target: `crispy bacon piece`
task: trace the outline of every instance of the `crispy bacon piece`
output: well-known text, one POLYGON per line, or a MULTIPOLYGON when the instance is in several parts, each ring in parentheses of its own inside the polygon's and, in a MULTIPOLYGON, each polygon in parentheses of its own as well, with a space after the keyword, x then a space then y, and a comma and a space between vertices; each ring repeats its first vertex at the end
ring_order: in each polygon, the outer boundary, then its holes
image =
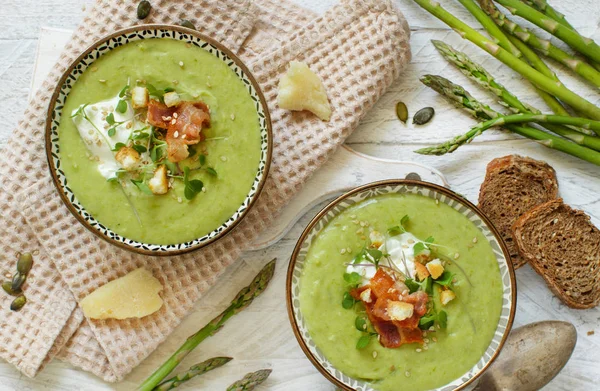
POLYGON ((210 126, 210 121, 209 108, 202 102, 183 102, 176 106, 169 108, 164 104, 155 100, 150 100, 148 107, 147 122, 154 126, 167 129, 167 133, 165 139, 168 145, 168 157, 170 161, 175 163, 183 160, 189 156, 188 145, 196 144, 204 139, 203 129, 210 126))
POLYGON ((370 281, 368 285, 355 289, 350 292, 353 297, 357 300, 361 300, 361 293, 367 289, 371 289, 371 303, 363 302, 365 306, 368 318, 379 335, 379 340, 382 346, 389 348, 396 348, 404 344, 411 343, 423 343, 422 331, 418 327, 420 318, 427 313, 427 306, 428 296, 425 292, 419 291, 407 295, 408 290, 403 283, 395 281, 393 277, 381 268, 379 268, 375 275, 370 281), (387 312, 388 305, 390 301, 402 301, 414 305, 413 315, 409 318, 398 322, 391 319, 387 312))

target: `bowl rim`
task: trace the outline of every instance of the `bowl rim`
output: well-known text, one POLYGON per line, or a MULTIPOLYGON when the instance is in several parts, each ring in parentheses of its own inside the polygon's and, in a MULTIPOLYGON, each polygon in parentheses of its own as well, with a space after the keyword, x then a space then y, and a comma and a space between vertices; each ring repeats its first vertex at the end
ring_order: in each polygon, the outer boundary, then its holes
POLYGON ((449 189, 429 182, 401 179, 389 179, 369 183, 354 188, 337 197, 321 209, 311 220, 303 231, 296 243, 289 262, 286 278, 286 303, 289 320, 294 334, 302 350, 314 367, 328 380, 341 389, 347 391, 356 391, 354 389, 341 382, 325 369, 321 365, 310 350, 301 335, 296 320, 292 303, 292 279, 297 259, 301 246, 317 223, 334 207, 347 198, 363 191, 379 187, 404 185, 428 188, 437 191, 469 208, 482 219, 498 242, 508 267, 511 293, 512 293, 511 308, 507 325, 498 347, 488 362, 469 380, 457 387, 454 391, 462 390, 471 384, 477 379, 490 367, 502 350, 513 326, 516 310, 517 294, 516 277, 507 246, 497 229, 482 211, 470 201, 449 189))
MULTIPOLYGON (((81 224, 95 235, 111 244, 134 253, 153 256, 171 256, 185 254, 202 248, 224 237, 234 229, 248 214, 257 201, 263 189, 267 179, 272 161, 273 143, 272 123, 268 105, 261 88, 250 70, 241 59, 222 43, 196 30, 176 25, 162 24, 142 24, 121 29, 104 36, 90 45, 76 58, 67 67, 56 84, 50 99, 46 113, 46 123, 44 133, 46 157, 53 183, 63 203, 67 208, 81 224), (134 247, 112 238, 93 228, 87 220, 78 212, 62 189, 52 157, 52 139, 51 135, 53 115, 62 87, 74 69, 86 56, 111 39, 130 33, 154 29, 171 31, 191 35, 213 46, 225 54, 240 68, 251 83, 259 99, 264 112, 265 122, 267 133, 267 150, 265 164, 262 177, 257 186, 255 194, 250 200, 248 205, 232 223, 215 236, 196 245, 181 249, 160 251, 134 247)), ((140 243, 153 245, 150 243, 140 242, 140 243)), ((168 39, 178 40, 170 37, 168 39)))

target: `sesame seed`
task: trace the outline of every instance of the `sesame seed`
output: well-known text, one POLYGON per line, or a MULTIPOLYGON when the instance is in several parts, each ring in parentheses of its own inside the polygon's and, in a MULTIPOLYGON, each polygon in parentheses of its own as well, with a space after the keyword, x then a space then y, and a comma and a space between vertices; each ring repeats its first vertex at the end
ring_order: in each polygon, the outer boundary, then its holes
POLYGON ((373 351, 372 354, 373 358, 376 358, 377 356, 377 351, 373 351))
POLYGON ((177 120, 176 119, 172 119, 171 124, 172 125, 176 124, 177 120))
POLYGON ((429 339, 428 338, 424 338, 424 342, 427 343, 429 343, 429 339))
POLYGON ((94 111, 98 111, 98 110, 97 106, 92 106, 92 110, 94 111))
POLYGON ((88 132, 89 135, 93 135, 94 134, 94 130, 92 129, 91 128, 88 132))
POLYGON ((178 203, 182 203, 182 198, 181 197, 177 197, 177 201, 178 203))
POLYGON ((352 219, 356 219, 356 215, 352 215, 350 216, 352 219))
POLYGON ((174 85, 178 85, 180 83, 176 80, 172 80, 174 81, 172 82, 174 85))
POLYGON ((233 114, 232 113, 230 117, 233 122, 235 119, 235 115, 233 114))
POLYGON ((555 218, 553 221, 554 224, 558 223, 558 218, 555 218))
POLYGON ((220 159, 222 159, 220 160, 224 162, 227 161, 227 157, 225 156, 221 156, 220 159))
POLYGON ((362 241, 363 240, 366 240, 366 235, 365 237, 364 235, 360 237, 362 241))
POLYGON ((206 187, 203 187, 202 190, 202 192, 206 193, 207 191, 206 187))
POLYGON ((357 230, 356 233, 357 234, 363 234, 364 232, 365 231, 361 228, 357 230))
POLYGON ((183 134, 181 138, 184 139, 185 139, 187 135, 185 134, 183 134))
POLYGON ((348 254, 349 253, 353 252, 352 251, 352 250, 349 246, 347 249, 348 254))
POLYGON ((104 79, 99 79, 98 81, 101 83, 106 83, 106 80, 104 79))
POLYGON ((427 336, 427 331, 423 331, 422 336, 425 337, 427 336))
POLYGON ((418 353, 422 352, 422 349, 418 348, 414 351, 416 351, 418 353))
POLYGON ((178 138, 179 134, 178 130, 177 132, 176 130, 173 135, 175 138, 178 138))
POLYGON ((180 67, 183 67, 184 65, 183 61, 180 61, 179 64, 180 67))
POLYGON ((132 122, 128 122, 126 126, 127 129, 131 129, 133 127, 133 123, 132 122))
POLYGON ((340 254, 342 254, 342 255, 346 253, 346 249, 344 248, 340 250, 340 254))
POLYGON ((439 201, 437 198, 435 201, 436 205, 439 205, 439 201))
POLYGON ((96 66, 92 66, 91 69, 92 72, 96 72, 97 71, 97 67, 96 66))
POLYGON ((424 345, 423 349, 426 350, 428 350, 428 346, 426 345, 424 345))
POLYGON ((435 337, 433 337, 432 340, 433 342, 437 342, 437 338, 435 337))
POLYGON ((413 244, 414 242, 414 240, 410 239, 409 239, 406 241, 410 244, 413 244))
POLYGON ((405 371, 405 375, 406 377, 410 377, 411 375, 410 371, 405 371))
POLYGON ((360 223, 359 223, 361 227, 365 227, 365 223, 361 221, 360 223))
POLYGON ((359 223, 357 220, 353 220, 352 223, 356 225, 360 224, 359 223))
POLYGON ((206 82, 206 86, 209 88, 213 87, 212 86, 209 82, 206 82))
POLYGON ((428 330, 430 331, 434 331, 434 327, 432 325, 428 330))
POLYGON ((178 113, 176 112, 173 113, 173 118, 176 118, 174 119, 178 118, 178 113))
POLYGON ((478 240, 477 237, 474 237, 472 241, 473 243, 477 243, 478 240))
POLYGON ((11 278, 13 276, 9 273, 5 273, 5 277, 7 278, 11 278))
POLYGON ((36 256, 39 255, 40 251, 39 253, 39 250, 34 250, 32 254, 36 256))
POLYGON ((455 253, 454 255, 454 259, 458 259, 460 255, 458 254, 460 253, 455 253))

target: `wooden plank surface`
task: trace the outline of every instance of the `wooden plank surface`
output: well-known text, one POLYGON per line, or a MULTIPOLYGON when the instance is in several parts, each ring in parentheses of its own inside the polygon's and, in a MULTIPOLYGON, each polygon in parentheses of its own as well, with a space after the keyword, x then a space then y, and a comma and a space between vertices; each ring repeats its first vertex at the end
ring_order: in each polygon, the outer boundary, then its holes
MULTIPOLYGON (((463 85, 477 97, 490 102, 489 97, 443 61, 429 43, 429 39, 442 39, 473 56, 523 100, 547 110, 529 86, 519 76, 459 37, 408 0, 395 0, 411 24, 412 34, 413 61, 397 82, 369 114, 346 144, 361 152, 382 158, 413 161, 436 168, 445 174, 453 189, 475 202, 487 162, 495 157, 517 153, 545 160, 555 167, 559 177, 561 194, 567 202, 588 212, 596 224, 600 224, 600 170, 595 166, 547 149, 530 141, 494 129, 450 155, 442 157, 424 157, 413 153, 413 149, 462 133, 474 122, 458 110, 452 108, 433 92, 421 86, 417 78, 424 73, 441 74, 463 85), (424 106, 436 107, 436 119, 424 127, 404 126, 394 118, 394 103, 399 100, 406 102, 411 113, 424 106)), ((225 330, 207 341, 185 361, 190 365, 213 355, 232 355, 236 360, 184 389, 223 389, 241 374, 264 367, 274 368, 274 373, 263 390, 330 390, 334 389, 311 365, 298 347, 288 323, 284 302, 285 273, 290 253, 303 228, 319 208, 313 208, 275 245, 263 250, 248 253, 225 273, 219 284, 206 295, 171 337, 122 383, 110 386, 91 375, 59 362, 52 363, 34 379, 28 379, 6 363, 0 363, 0 390, 84 390, 132 389, 199 327, 225 306, 231 295, 254 275, 265 261, 276 256, 280 259, 273 285, 258 301, 228 324, 225 330)), ((5 143, 25 108, 30 91, 40 28, 44 26, 73 29, 82 18, 83 9, 91 0, 2 0, 0 7, 0 100, 4 103, 0 110, 4 120, 0 126, 0 147, 5 143)), ((566 320, 576 324, 579 340, 574 356, 563 371, 545 390, 595 390, 600 382, 600 310, 575 311, 566 307, 549 292, 541 279, 527 266, 517 272, 519 293, 516 326, 547 318, 566 320), (590 330, 597 330, 595 335, 587 336, 590 330)), ((556 7, 567 14, 571 22, 587 35, 599 38, 600 7, 596 0, 554 0, 556 7)), ((567 85, 596 104, 600 103, 600 94, 576 78, 569 77, 561 67, 551 63, 567 85)), ((335 0, 296 0, 300 5, 323 13, 335 0)), ((473 21, 454 0, 445 0, 443 4, 473 26, 473 21)), ((40 50, 57 50, 46 46, 40 50)))

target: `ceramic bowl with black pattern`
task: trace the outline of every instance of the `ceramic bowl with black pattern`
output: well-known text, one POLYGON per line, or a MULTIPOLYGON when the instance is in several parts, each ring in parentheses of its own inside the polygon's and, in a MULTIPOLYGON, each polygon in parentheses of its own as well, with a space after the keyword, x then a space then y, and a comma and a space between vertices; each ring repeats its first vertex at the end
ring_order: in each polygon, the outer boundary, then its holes
POLYGON ((116 32, 89 46, 66 70, 55 89, 49 105, 45 139, 50 172, 60 197, 79 222, 96 235, 116 246, 145 255, 175 255, 198 249, 226 235, 245 217, 256 202, 268 175, 272 151, 272 130, 267 104, 258 84, 242 61, 224 45, 191 29, 179 26, 141 25, 116 32))

